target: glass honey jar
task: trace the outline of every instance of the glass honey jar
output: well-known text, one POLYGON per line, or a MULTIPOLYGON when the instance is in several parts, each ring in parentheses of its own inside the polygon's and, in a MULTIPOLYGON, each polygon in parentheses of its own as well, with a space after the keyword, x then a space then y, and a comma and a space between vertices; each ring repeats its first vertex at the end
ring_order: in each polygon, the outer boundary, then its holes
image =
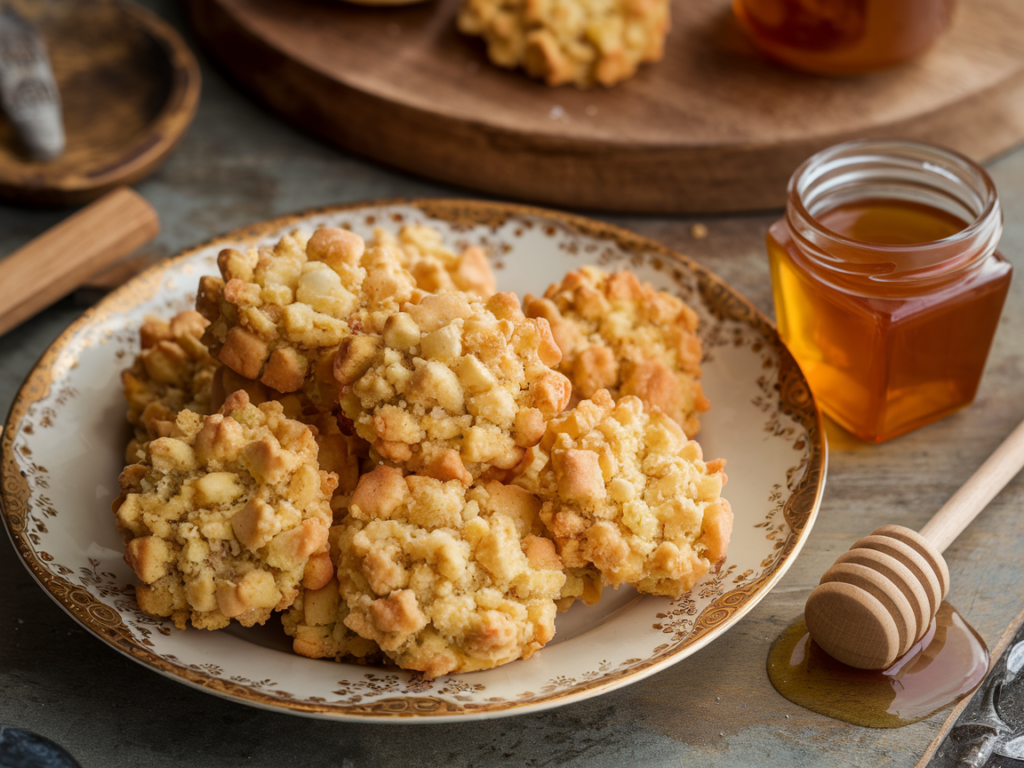
POLYGON ((925 51, 951 24, 955 0, 733 0, 734 15, 752 42, 763 54, 794 68, 825 75, 852 75, 878 70, 906 61, 925 51))
POLYGON ((959 154, 934 146, 896 140, 851 142, 826 149, 806 161, 790 178, 785 215, 769 229, 767 240, 779 334, 801 366, 822 409, 840 425, 866 441, 882 442, 927 424, 973 402, 1010 282, 1012 266, 995 250, 1002 232, 1002 214, 994 183, 981 167, 959 154))

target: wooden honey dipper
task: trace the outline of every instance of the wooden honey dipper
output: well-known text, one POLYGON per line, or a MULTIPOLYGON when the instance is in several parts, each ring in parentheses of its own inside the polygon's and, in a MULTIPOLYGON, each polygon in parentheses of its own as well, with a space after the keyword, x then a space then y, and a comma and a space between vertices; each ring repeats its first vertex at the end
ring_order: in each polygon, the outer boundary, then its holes
POLYGON ((919 533, 899 525, 885 525, 855 543, 823 576, 805 605, 805 621, 812 639, 827 653, 844 664, 861 669, 886 669, 924 636, 949 588, 949 571, 941 554, 1005 485, 1024 467, 1024 422, 1014 430, 975 473, 924 526, 919 533))

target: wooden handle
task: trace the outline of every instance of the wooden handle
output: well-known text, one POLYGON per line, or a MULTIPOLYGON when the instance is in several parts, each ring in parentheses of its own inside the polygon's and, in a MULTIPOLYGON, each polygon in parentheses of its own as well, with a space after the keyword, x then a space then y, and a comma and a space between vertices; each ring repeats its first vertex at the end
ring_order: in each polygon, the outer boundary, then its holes
POLYGON ((813 640, 830 655, 849 666, 864 669, 886 669, 925 634, 949 587, 949 573, 941 553, 1024 465, 1024 422, 1014 430, 976 472, 931 519, 918 534, 900 526, 886 525, 857 542, 825 573, 805 604, 805 620, 813 640))
POLYGON ((101 271, 155 237, 159 230, 158 217, 150 205, 138 194, 127 188, 118 188, 74 214, 36 238, 0 262, 0 336, 83 284, 89 277, 101 271))
POLYGON ((929 521, 919 532, 941 552, 949 546, 974 518, 994 497, 1024 466, 1024 422, 1022 422, 1004 441, 974 474, 929 521))
POLYGON ((124 259, 97 273, 90 276, 80 288, 88 291, 107 292, 119 287, 151 265, 151 260, 141 253, 124 259))

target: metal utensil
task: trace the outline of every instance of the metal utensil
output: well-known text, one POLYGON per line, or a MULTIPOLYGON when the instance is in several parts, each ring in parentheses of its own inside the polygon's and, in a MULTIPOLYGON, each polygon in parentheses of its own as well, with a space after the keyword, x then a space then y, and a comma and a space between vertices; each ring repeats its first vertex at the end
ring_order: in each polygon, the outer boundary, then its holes
POLYGON ((31 159, 43 162, 53 160, 63 152, 65 141, 60 95, 45 46, 35 27, 9 6, 4 6, 0 13, 0 105, 10 121, 31 159))

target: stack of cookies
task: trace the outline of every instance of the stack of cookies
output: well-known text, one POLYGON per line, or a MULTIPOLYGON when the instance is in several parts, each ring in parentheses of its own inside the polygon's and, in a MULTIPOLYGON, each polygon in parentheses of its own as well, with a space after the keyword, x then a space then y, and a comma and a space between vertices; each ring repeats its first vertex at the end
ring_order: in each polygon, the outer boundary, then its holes
POLYGON ((586 266, 536 298, 498 292, 484 252, 472 247, 456 254, 432 228, 408 225, 395 234, 378 230, 370 244, 343 228, 291 233, 271 247, 220 253, 220 277, 201 278, 196 311, 144 323, 141 354, 122 379, 134 433, 114 508, 143 612, 200 628, 261 624, 277 612, 299 655, 395 665, 430 677, 490 668, 532 655, 554 637, 556 613, 577 601, 596 603, 604 586, 629 585, 644 593, 678 597, 725 557, 732 526, 722 461, 705 462, 694 436, 708 403, 701 390, 696 315, 678 299, 641 283, 628 271, 610 274, 586 266))

